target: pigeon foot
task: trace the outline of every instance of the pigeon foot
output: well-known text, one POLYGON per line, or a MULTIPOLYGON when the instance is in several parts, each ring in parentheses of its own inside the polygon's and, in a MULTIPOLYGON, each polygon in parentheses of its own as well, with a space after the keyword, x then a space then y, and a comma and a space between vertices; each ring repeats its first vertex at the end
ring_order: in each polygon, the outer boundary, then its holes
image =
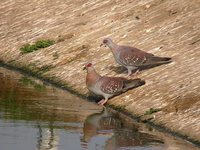
POLYGON ((99 101, 98 104, 103 106, 107 101, 108 100, 103 99, 99 101))

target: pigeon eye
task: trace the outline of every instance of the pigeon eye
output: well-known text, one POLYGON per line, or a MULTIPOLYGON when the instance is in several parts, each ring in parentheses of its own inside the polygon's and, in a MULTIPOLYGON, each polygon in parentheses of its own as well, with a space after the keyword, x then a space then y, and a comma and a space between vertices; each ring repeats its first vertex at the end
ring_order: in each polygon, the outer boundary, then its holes
POLYGON ((87 67, 91 67, 92 65, 93 64, 89 63, 88 62, 87 67))
POLYGON ((106 38, 104 41, 103 39, 103 42, 104 44, 109 42, 108 41, 106 38))

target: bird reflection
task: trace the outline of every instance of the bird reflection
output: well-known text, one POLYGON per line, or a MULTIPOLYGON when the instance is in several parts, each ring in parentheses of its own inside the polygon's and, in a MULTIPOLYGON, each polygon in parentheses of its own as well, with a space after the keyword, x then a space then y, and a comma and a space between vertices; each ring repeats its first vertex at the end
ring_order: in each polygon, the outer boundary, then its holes
POLYGON ((103 113, 93 114, 89 116, 86 120, 84 124, 83 131, 83 136, 81 140, 82 144, 82 148, 87 149, 98 149, 113 150, 124 147, 128 147, 143 146, 155 143, 161 144, 164 142, 152 135, 146 133, 142 133, 138 131, 138 126, 136 125, 126 126, 126 123, 121 121, 119 117, 111 115, 106 108, 105 106, 104 109, 103 113), (98 144, 101 143, 103 144, 98 144))

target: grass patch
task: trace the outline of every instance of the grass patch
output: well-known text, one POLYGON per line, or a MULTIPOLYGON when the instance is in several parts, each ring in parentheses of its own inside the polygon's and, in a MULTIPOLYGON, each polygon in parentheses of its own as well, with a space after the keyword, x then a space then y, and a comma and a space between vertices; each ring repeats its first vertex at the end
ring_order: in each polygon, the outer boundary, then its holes
POLYGON ((29 53, 37 50, 40 49, 48 47, 56 43, 55 42, 54 40, 41 40, 39 41, 35 42, 37 43, 31 44, 26 44, 21 47, 20 50, 22 54, 27 53, 29 53))
POLYGON ((46 88, 44 85, 37 83, 34 81, 25 76, 24 76, 20 79, 19 80, 23 85, 28 86, 32 86, 35 90, 40 92, 45 90, 46 88))
POLYGON ((150 109, 146 111, 144 115, 150 115, 157 112, 161 110, 161 109, 150 108, 150 109))

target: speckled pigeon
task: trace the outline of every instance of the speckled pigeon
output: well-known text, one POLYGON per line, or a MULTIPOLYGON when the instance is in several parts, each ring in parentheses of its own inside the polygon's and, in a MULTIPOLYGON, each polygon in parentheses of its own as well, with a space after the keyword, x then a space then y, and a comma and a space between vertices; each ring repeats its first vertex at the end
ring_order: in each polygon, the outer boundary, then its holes
POLYGON ((133 47, 125 46, 121 46, 116 44, 109 38, 105 38, 102 44, 109 47, 111 50, 117 63, 127 68, 128 70, 128 75, 131 75, 133 70, 137 70, 137 73, 139 68, 139 67, 144 66, 159 64, 163 64, 169 62, 170 62, 171 58, 167 57, 159 57, 152 54, 138 49, 133 47))
POLYGON ((136 79, 127 80, 127 79, 120 77, 112 77, 102 76, 97 73, 91 63, 87 63, 84 68, 85 69, 87 69, 86 84, 87 88, 92 92, 98 95, 100 95, 104 97, 105 98, 98 102, 98 104, 103 105, 107 102, 109 98, 119 94, 125 92, 130 89, 135 88, 137 87, 145 84, 145 81, 142 80, 138 78, 136 79))

